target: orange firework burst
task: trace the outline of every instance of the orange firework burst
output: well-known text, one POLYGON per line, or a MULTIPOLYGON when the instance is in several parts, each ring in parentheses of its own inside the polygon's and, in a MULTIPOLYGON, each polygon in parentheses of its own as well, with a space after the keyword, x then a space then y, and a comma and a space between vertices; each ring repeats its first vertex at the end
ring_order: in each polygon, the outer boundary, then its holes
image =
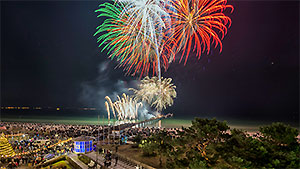
MULTIPOLYGON (((184 64, 186 64, 189 54, 193 46, 193 51, 197 51, 198 60, 202 54, 206 49, 208 54, 213 44, 214 44, 215 49, 219 44, 221 53, 222 49, 222 44, 221 40, 227 32, 227 28, 226 26, 230 27, 231 23, 231 19, 222 12, 227 8, 230 8, 232 13, 233 9, 233 6, 227 4, 227 0, 170 0, 169 5, 168 12, 170 13, 172 26, 174 28, 174 32, 172 36, 174 40, 176 48, 176 52, 182 51, 180 62, 181 62, 185 55, 185 60, 184 64), (218 36, 221 35, 221 38, 218 36)), ((173 61, 174 57, 169 61, 173 61)))

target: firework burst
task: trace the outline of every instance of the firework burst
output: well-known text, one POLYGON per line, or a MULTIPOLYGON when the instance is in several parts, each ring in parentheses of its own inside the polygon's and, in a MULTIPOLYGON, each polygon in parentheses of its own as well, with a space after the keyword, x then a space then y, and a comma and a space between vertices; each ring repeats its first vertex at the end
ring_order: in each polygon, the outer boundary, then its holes
POLYGON ((121 98, 118 96, 117 95, 118 100, 114 102, 111 101, 110 97, 106 96, 105 99, 107 100, 105 103, 108 115, 108 120, 110 120, 110 109, 112 110, 114 117, 114 118, 118 118, 118 120, 124 120, 126 119, 133 120, 138 118, 138 109, 144 105, 142 103, 135 100, 131 97, 123 93, 121 98))
MULTIPOLYGON (((222 49, 222 44, 221 40, 227 32, 227 25, 231 26, 231 19, 222 12, 227 8, 231 8, 231 12, 233 10, 233 6, 227 4, 227 0, 170 0, 169 7, 168 11, 171 17, 171 23, 174 30, 173 36, 175 43, 177 47, 176 53, 180 51, 182 52, 180 60, 181 63, 185 55, 185 60, 184 64, 186 64, 189 55, 191 50, 196 51, 197 58, 199 59, 202 53, 206 50, 208 55, 212 44, 216 48, 219 44, 221 53, 222 49), (220 33, 221 39, 219 36, 220 33)), ((170 61, 171 61, 175 58, 171 58, 170 61)))
POLYGON ((162 31, 165 26, 164 21, 166 17, 162 17, 168 14, 162 9, 160 4, 155 1, 149 1, 148 3, 139 0, 137 1, 121 0, 120 3, 107 3, 101 4, 96 12, 100 12, 99 17, 108 17, 103 24, 97 27, 97 31, 93 36, 100 35, 98 38, 99 47, 104 45, 102 51, 106 49, 108 50, 109 57, 112 59, 116 58, 120 67, 124 67, 124 70, 129 74, 135 75, 136 74, 140 74, 140 76, 147 75, 152 71, 153 74, 160 74, 160 63, 162 63, 162 67, 166 70, 168 67, 169 56, 174 55, 169 45, 165 43, 165 39, 162 31))
POLYGON ((138 100, 146 102, 159 111, 162 111, 162 109, 166 109, 167 106, 169 106, 173 105, 173 99, 176 98, 176 86, 170 82, 173 80, 170 78, 163 78, 163 77, 160 79, 156 77, 149 78, 147 75, 145 78, 141 80, 141 82, 138 87, 140 89, 128 89, 134 91, 135 100, 138 100))

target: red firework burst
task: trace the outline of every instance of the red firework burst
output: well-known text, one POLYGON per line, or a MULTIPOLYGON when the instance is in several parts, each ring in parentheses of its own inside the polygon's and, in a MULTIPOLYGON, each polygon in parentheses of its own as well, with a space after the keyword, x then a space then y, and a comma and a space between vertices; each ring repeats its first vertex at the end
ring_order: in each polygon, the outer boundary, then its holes
POLYGON ((222 44, 221 40, 227 32, 227 26, 230 27, 231 23, 231 19, 223 13, 226 8, 230 8, 232 13, 233 9, 233 5, 227 5, 227 0, 172 0, 169 4, 168 12, 171 17, 171 23, 174 30, 172 34, 172 39, 175 39, 171 42, 175 42, 174 46, 176 46, 176 52, 182 51, 180 62, 181 62, 185 55, 185 60, 184 64, 186 64, 189 54, 193 46, 193 51, 197 50, 196 53, 199 60, 201 55, 206 49, 208 54, 213 44, 214 44, 215 49, 219 44, 221 53, 222 49, 222 44), (221 38, 218 36, 221 35, 221 38))

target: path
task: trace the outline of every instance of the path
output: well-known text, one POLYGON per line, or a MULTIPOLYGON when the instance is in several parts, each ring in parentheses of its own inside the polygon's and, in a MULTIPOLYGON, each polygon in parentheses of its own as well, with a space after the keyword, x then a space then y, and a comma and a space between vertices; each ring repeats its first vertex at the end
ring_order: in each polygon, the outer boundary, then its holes
MULTIPOLYGON (((111 162, 111 166, 108 168, 113 169, 135 169, 136 167, 132 164, 124 162, 119 159, 117 164, 115 167, 115 159, 112 159, 111 162)), ((96 162, 97 160, 97 153, 95 152, 90 152, 92 153, 84 154, 89 157, 94 161, 96 162)), ((102 154, 98 154, 98 163, 103 166, 104 166, 104 156, 103 158, 102 154)))
POLYGON ((69 158, 71 158, 71 160, 75 162, 75 163, 81 167, 81 169, 88 169, 88 166, 78 159, 77 154, 71 153, 73 154, 68 155, 69 158))

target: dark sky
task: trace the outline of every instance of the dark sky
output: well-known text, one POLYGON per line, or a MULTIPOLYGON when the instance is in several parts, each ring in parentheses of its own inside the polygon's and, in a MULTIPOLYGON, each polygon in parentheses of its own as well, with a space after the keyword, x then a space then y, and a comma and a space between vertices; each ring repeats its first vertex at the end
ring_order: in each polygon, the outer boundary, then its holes
MULTIPOLYGON (((215 48, 209 56, 203 55, 199 61, 192 56, 185 67, 181 64, 172 64, 167 72, 163 76, 172 78, 177 88, 178 97, 175 101, 174 106, 166 110, 180 116, 211 116, 237 118, 287 119, 297 121, 299 117, 299 2, 295 1, 234 1, 229 3, 236 7, 231 16, 233 23, 223 41, 223 50, 221 54, 215 48)), ((96 39, 93 35, 97 26, 101 23, 94 12, 101 1, 82 2, 78 1, 46 1, 32 2, 18 1, 6 2, 1 1, 1 106, 45 106, 82 107, 87 105, 79 99, 82 92, 82 85, 99 77, 98 70, 101 63, 107 60, 105 53, 101 53, 97 46, 96 39)), ((115 84, 118 79, 129 81, 135 79, 134 77, 125 77, 121 69, 113 69, 117 62, 109 62, 111 68, 110 73, 111 85, 115 84)))

